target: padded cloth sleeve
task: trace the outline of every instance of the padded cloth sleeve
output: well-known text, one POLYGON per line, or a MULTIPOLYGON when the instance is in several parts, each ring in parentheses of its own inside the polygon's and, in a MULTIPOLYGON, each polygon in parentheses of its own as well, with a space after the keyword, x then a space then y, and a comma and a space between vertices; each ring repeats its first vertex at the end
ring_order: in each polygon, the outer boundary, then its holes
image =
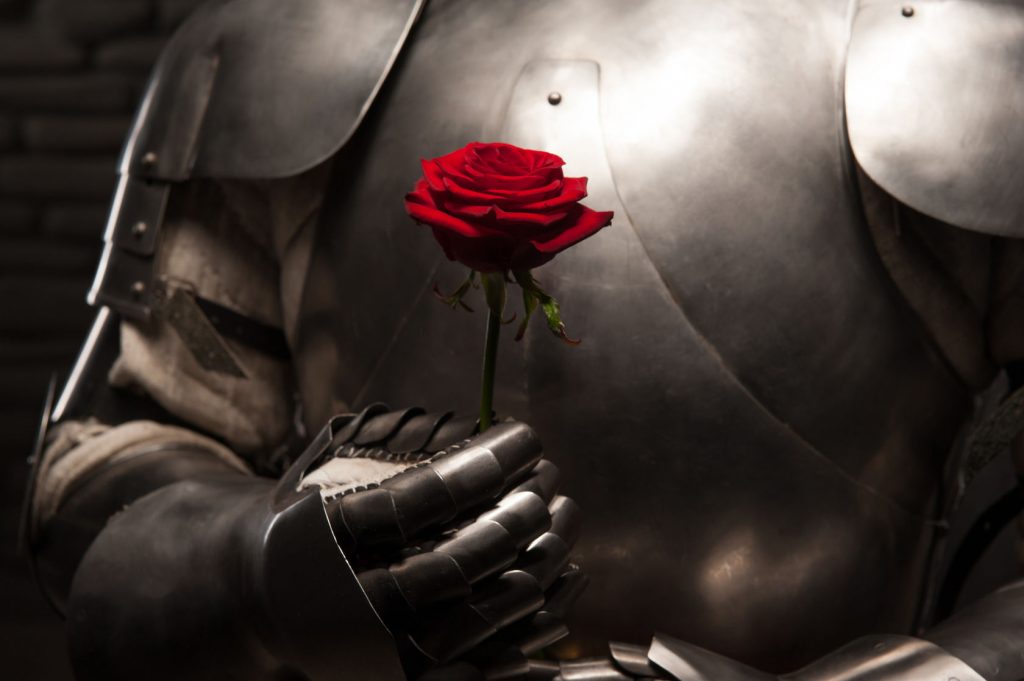
MULTIPOLYGON (((163 283, 169 297, 181 288, 254 320, 279 328, 283 322, 279 262, 282 250, 277 247, 278 231, 291 233, 312 221, 321 196, 310 187, 313 175, 262 183, 250 193, 227 189, 206 181, 193 181, 174 188, 154 268, 155 279, 163 283)), ((109 375, 114 386, 140 390, 173 415, 223 439, 236 451, 245 454, 269 452, 286 438, 292 423, 294 389, 290 363, 228 338, 219 339, 241 371, 241 375, 212 371, 202 365, 178 328, 159 312, 147 320, 124 320, 121 325, 121 352, 109 375)))
POLYGON ((76 482, 103 466, 113 464, 152 449, 178 446, 208 452, 210 456, 243 473, 249 472, 244 462, 222 444, 195 432, 182 428, 149 421, 132 421, 113 427, 93 422, 72 422, 61 424, 43 458, 43 469, 40 473, 40 486, 34 499, 35 507, 33 516, 40 524, 52 517, 76 482))

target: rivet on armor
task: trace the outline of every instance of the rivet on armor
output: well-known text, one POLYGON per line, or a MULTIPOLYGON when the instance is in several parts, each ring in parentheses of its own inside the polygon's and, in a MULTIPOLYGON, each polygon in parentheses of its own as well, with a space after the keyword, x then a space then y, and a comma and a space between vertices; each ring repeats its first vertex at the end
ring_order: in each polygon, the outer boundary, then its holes
POLYGON ((157 164, 158 158, 155 152, 150 151, 145 153, 142 157, 141 162, 144 168, 151 169, 157 164))
POLYGON ((901 10, 902 16, 909 18, 913 16, 915 12, 914 7, 910 5, 904 5, 901 10))
POLYGON ((148 226, 146 222, 142 221, 138 221, 133 224, 131 230, 132 235, 136 238, 140 238, 148 231, 148 226))
POLYGON ((145 292, 146 288, 145 283, 141 281, 135 281, 131 286, 131 292, 133 296, 137 299, 141 298, 145 292))
POLYGON ((561 93, 557 92, 550 92, 547 98, 548 103, 552 105, 552 106, 556 106, 561 103, 562 97, 561 93))

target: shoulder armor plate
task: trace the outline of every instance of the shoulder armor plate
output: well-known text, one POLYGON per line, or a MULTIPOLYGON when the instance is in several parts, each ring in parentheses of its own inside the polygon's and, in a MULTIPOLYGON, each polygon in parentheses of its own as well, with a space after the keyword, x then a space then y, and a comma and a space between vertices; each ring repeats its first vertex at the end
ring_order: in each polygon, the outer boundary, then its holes
POLYGON ((849 135, 855 157, 868 175, 895 198, 917 210, 957 226, 994 235, 1024 238, 1024 4, 991 0, 921 0, 910 5, 890 0, 864 0, 854 20, 846 70, 846 105, 849 135))
POLYGON ((390 71, 426 0, 223 0, 202 6, 174 35, 157 63, 122 154, 119 183, 108 220, 103 255, 88 299, 90 304, 107 306, 132 319, 148 319, 154 304, 153 262, 172 182, 196 178, 274 178, 295 175, 320 163, 342 147, 355 131, 390 71))
POLYGON ((268 178, 296 175, 329 157, 352 135, 380 88, 425 0, 227 0, 202 7, 175 34, 157 63, 121 160, 121 173, 165 180, 182 180, 195 177, 268 178))

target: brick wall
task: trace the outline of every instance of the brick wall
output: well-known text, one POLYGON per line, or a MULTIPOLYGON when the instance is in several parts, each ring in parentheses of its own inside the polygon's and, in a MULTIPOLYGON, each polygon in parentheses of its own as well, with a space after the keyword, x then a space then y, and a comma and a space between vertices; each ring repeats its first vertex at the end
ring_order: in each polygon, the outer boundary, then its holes
POLYGON ((0 0, 0 393, 0 435, 4 444, 0 460, 0 625, 0 678, 68 679, 60 621, 48 611, 28 577, 24 563, 14 555, 18 512, 24 484, 25 464, 50 372, 66 373, 92 317, 83 300, 98 257, 107 208, 115 179, 115 160, 149 70, 167 36, 201 0, 0 0))

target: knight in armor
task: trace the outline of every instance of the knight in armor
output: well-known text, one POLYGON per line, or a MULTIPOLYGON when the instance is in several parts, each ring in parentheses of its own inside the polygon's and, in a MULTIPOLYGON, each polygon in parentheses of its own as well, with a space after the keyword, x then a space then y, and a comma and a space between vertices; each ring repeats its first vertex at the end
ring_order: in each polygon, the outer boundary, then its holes
MULTIPOLYGON (((728 0, 558 0, 228 0, 208 4, 179 30, 158 63, 123 154, 102 263, 89 299, 99 310, 80 357, 53 409, 35 464, 26 534, 40 584, 66 617, 73 664, 80 679, 614 679, 862 681, 1018 681, 1024 677, 1024 583, 1010 584, 949 617, 936 608, 943 534, 967 474, 983 462, 962 444, 982 393, 1014 376, 1024 355, 1024 125, 1024 6, 985 0, 728 0), (457 284, 463 274, 403 212, 402 197, 420 173, 418 164, 479 139, 555 152, 567 161, 566 173, 590 178, 589 204, 616 212, 614 226, 552 261, 539 274, 586 341, 573 350, 533 335, 501 347, 496 401, 502 421, 479 435, 473 413, 480 319, 430 302, 432 286, 457 284)), ((1023 397, 1014 392, 987 422, 993 448, 1016 436, 1023 397)))

